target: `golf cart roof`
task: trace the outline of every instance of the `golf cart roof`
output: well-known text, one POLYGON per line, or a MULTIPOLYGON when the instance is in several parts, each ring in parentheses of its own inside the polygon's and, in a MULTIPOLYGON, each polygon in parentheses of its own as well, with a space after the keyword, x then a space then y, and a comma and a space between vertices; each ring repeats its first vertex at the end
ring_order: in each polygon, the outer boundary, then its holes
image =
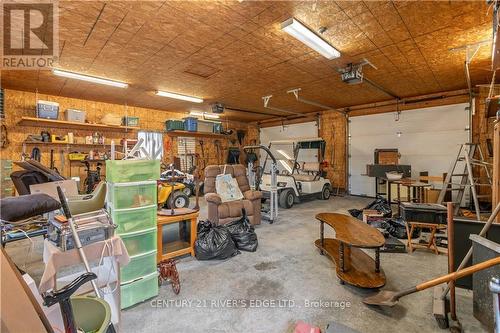
POLYGON ((296 144, 304 142, 324 142, 324 140, 322 138, 318 137, 314 138, 300 138, 289 140, 279 140, 271 141, 270 144, 275 145, 296 144))

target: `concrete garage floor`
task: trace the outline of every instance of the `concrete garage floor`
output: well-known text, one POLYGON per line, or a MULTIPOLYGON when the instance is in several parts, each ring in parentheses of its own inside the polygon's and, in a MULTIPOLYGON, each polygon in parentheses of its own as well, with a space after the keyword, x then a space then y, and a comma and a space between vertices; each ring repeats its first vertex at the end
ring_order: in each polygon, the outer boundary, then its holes
MULTIPOLYGON (((396 307, 388 309, 370 308, 361 303, 362 298, 370 292, 345 285, 341 285, 335 275, 333 263, 328 257, 320 255, 313 243, 319 236, 319 224, 313 217, 319 212, 345 212, 351 208, 361 208, 372 200, 358 197, 336 197, 326 201, 313 201, 300 204, 289 210, 280 210, 280 220, 271 225, 264 221, 256 230, 259 241, 259 247, 256 253, 243 253, 228 260, 204 262, 191 258, 183 258, 177 266, 181 279, 181 291, 179 295, 174 294, 169 284, 162 285, 158 297, 122 311, 122 332, 199 332, 220 333, 224 332, 267 333, 293 332, 294 324, 298 319, 319 326, 324 332, 327 324, 334 320, 360 332, 441 332, 432 315, 432 289, 403 298, 396 307), (273 306, 259 301, 275 302, 273 306)), ((447 260, 445 255, 436 255, 424 250, 418 250, 412 254, 381 254, 381 263, 387 278, 385 289, 398 290, 417 284, 427 279, 446 273, 447 260)), ((472 292, 458 289, 457 293, 458 315, 466 332, 482 332, 486 331, 472 315, 472 292)), ((44 268, 41 259, 42 246, 40 238, 35 241, 33 254, 28 261, 27 271, 38 281, 44 268)), ((23 267, 29 242, 18 242, 7 246, 8 251, 19 266, 23 267)), ((326 227, 326 237, 335 235, 330 227, 326 227)), ((206 207, 203 201, 201 214, 202 218, 206 216, 206 207)))

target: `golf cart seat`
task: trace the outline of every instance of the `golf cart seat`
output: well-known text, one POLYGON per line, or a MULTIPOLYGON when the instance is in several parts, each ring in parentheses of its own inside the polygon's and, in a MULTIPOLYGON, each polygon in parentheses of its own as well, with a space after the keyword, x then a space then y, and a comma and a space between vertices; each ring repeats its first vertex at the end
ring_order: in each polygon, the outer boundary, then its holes
POLYGON ((297 181, 306 181, 304 182, 313 181, 317 179, 318 178, 314 175, 304 174, 293 174, 294 179, 297 181))
POLYGON ((261 203, 262 193, 259 191, 252 191, 249 186, 246 169, 242 164, 221 166, 215 165, 205 167, 204 195, 207 202, 208 210, 208 220, 219 225, 225 224, 241 218, 242 216, 242 208, 244 208, 251 224, 255 225, 261 223, 261 203), (238 200, 227 202, 222 202, 221 197, 217 193, 215 184, 217 175, 224 173, 224 169, 226 174, 231 174, 237 181, 239 187, 244 197, 242 200, 238 200))
POLYGON ((293 175, 295 180, 298 181, 314 181, 318 179, 319 178, 320 164, 319 162, 302 162, 301 166, 300 171, 306 172, 308 174, 295 174, 293 175))

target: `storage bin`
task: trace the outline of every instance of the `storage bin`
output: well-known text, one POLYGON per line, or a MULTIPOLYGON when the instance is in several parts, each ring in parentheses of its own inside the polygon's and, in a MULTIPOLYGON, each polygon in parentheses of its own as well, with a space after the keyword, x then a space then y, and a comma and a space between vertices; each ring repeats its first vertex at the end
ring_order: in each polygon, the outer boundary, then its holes
POLYGON ((122 281, 131 281, 140 277, 154 273, 157 271, 156 259, 157 255, 157 251, 152 251, 136 256, 130 257, 130 261, 128 265, 124 266, 120 269, 121 274, 120 277, 122 281))
POLYGON ((157 185, 156 181, 147 181, 143 182, 121 183, 107 183, 108 203, 112 204, 114 209, 118 209, 140 207, 150 206, 157 203, 157 185))
POLYGON ((200 132, 209 133, 213 133, 213 123, 208 121, 198 120, 197 131, 200 132))
POLYGON ((184 118, 184 130, 192 132, 196 132, 197 131, 197 127, 198 119, 194 117, 186 117, 188 118, 184 118))
POLYGON ((439 224, 447 224, 447 210, 445 206, 439 204, 419 203, 410 203, 402 202, 401 205, 401 216, 405 221, 412 222, 417 222, 439 224))
POLYGON ((126 117, 122 117, 122 124, 123 126, 138 127, 139 125, 139 117, 138 117, 124 116, 126 117))
POLYGON ((160 177, 160 160, 106 160, 106 180, 113 183, 132 182, 153 180, 157 181, 160 177))
POLYGON ((155 205, 137 208, 121 209, 115 209, 111 204, 109 207, 113 223, 117 225, 116 233, 121 234, 139 231, 146 229, 150 229, 156 227, 157 221, 157 206, 155 205))
POLYGON ((123 309, 144 301, 148 299, 158 295, 158 272, 153 273, 132 281, 122 283, 121 288, 121 309, 123 309))
POLYGON ((86 116, 86 112, 81 110, 71 109, 66 109, 65 114, 66 120, 69 121, 83 123, 85 123, 86 116))
POLYGON ((216 133, 221 133, 223 128, 222 127, 222 123, 214 122, 213 125, 213 132, 216 133))
POLYGON ((140 231, 123 234, 120 235, 127 249, 129 256, 133 256, 146 253, 157 249, 157 239, 156 237, 157 231, 156 227, 152 228, 140 231))
POLYGON ((0 198, 9 197, 13 196, 14 192, 14 188, 12 187, 3 187, 2 185, 0 192, 0 198))
POLYGON ((180 120, 167 120, 165 123, 166 131, 183 130, 184 130, 184 121, 180 120))
POLYGON ((48 101, 38 100, 36 106, 36 118, 51 119, 56 120, 58 119, 59 109, 59 103, 53 102, 48 101))
POLYGON ((5 170, 6 169, 11 170, 13 165, 12 160, 6 159, 0 159, 0 167, 5 170))

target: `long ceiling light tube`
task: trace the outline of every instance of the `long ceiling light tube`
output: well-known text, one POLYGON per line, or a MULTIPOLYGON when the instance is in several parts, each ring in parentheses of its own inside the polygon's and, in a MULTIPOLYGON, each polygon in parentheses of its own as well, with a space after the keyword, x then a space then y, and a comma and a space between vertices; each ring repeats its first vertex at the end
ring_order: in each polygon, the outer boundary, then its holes
POLYGON ((157 92, 156 90, 156 95, 169 98, 181 100, 196 103, 203 103, 203 99, 201 98, 190 96, 175 93, 164 91, 162 91, 158 90, 157 92))
POLYGON ((306 26, 298 20, 292 17, 285 21, 281 25, 281 29, 289 34, 303 43, 316 51, 325 57, 330 60, 340 57, 341 53, 335 48, 312 30, 306 26))
POLYGON ((127 88, 128 84, 127 83, 111 80, 98 77, 90 76, 76 73, 62 70, 58 69, 53 69, 52 71, 55 75, 68 78, 86 81, 89 82, 95 83, 112 86, 122 88, 127 88))

